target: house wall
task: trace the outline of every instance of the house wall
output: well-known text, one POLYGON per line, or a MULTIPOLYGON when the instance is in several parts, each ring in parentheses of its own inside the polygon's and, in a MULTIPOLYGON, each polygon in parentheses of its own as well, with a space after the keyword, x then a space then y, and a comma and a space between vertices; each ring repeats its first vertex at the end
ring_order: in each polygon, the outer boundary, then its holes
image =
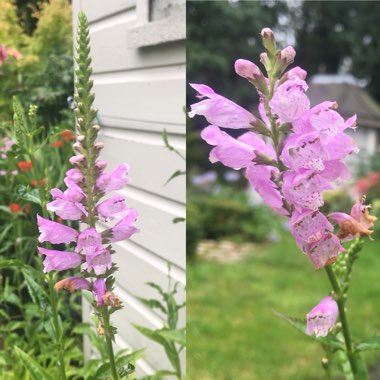
MULTIPOLYGON (((167 271, 167 262, 172 263, 171 276, 180 283, 178 301, 183 302, 185 298, 185 223, 172 224, 173 217, 185 217, 185 177, 178 177, 166 185, 166 180, 178 169, 184 170, 186 163, 164 146, 162 135, 164 128, 169 132, 169 142, 183 154, 185 153, 185 117, 183 109, 185 101, 185 1, 111 0, 73 0, 74 31, 78 12, 83 9, 89 19, 95 100, 95 105, 99 110, 99 123, 102 127, 100 138, 105 147, 100 158, 108 160, 110 170, 123 161, 130 165, 131 183, 118 193, 126 196, 128 206, 137 208, 139 212, 138 226, 142 231, 128 240, 115 245, 116 253, 113 257, 120 269, 116 275, 116 293, 123 300, 124 308, 112 316, 114 324, 118 329, 116 349, 128 347, 135 349, 146 347, 144 359, 138 362, 137 375, 150 374, 159 369, 171 369, 170 364, 160 346, 141 335, 130 323, 134 323, 151 328, 160 328, 163 324, 163 316, 158 312, 153 312, 142 304, 137 297, 154 298, 157 294, 144 283, 152 281, 167 289, 167 271), (156 5, 156 10, 149 9, 149 5, 156 5)), ((83 319, 88 320, 91 313, 89 304, 84 302, 83 319)), ((180 312, 180 327, 185 325, 185 309, 180 312)), ((91 356, 90 347, 86 344, 86 356, 91 356)))

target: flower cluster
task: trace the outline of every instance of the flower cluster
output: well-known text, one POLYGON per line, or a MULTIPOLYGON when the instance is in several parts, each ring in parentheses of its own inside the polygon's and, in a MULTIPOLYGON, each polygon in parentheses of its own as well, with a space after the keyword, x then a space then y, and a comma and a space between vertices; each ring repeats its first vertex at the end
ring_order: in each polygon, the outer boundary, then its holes
MULTIPOLYGON (((102 160, 95 160, 94 167, 88 168, 86 157, 89 153, 83 148, 84 136, 79 135, 75 147, 80 153, 69 160, 74 164, 75 168, 68 170, 64 180, 67 188, 64 192, 56 188, 51 190, 53 200, 46 207, 64 220, 78 220, 89 225, 80 232, 63 224, 48 220, 38 215, 37 220, 40 233, 39 243, 48 242, 53 244, 76 243, 71 251, 59 251, 39 247, 39 253, 45 256, 44 265, 44 272, 55 270, 61 271, 79 266, 86 262, 84 277, 68 277, 56 284, 56 289, 64 288, 72 291, 78 289, 92 289, 95 293, 99 305, 103 304, 103 295, 107 292, 105 280, 107 273, 112 267, 111 248, 110 243, 127 239, 139 230, 133 225, 137 217, 137 211, 126 206, 124 196, 114 195, 104 199, 102 198, 111 191, 121 189, 128 183, 127 172, 129 167, 125 164, 121 164, 110 173, 105 172, 106 162, 102 160), (89 219, 91 213, 96 220, 107 222, 113 222, 113 226, 100 233, 89 219), (94 197, 98 200, 90 211, 89 197, 94 197), (96 277, 95 281, 91 284, 85 277, 96 277), (89 190, 88 186, 89 182, 94 184, 89 190), (93 175, 93 179, 88 177, 93 175)), ((99 150, 99 146, 93 149, 99 150)))
POLYGON ((20 60, 22 58, 22 54, 17 50, 13 48, 7 48, 6 46, 2 45, 0 45, 0 65, 5 63, 9 57, 9 56, 13 57, 16 61, 20 60))
MULTIPOLYGON (((212 163, 219 162, 233 169, 244 169, 249 182, 262 198, 277 214, 290 217, 290 229, 300 249, 307 254, 317 270, 336 261, 338 254, 344 252, 339 235, 334 234, 334 228, 327 218, 320 210, 324 203, 323 192, 332 188, 335 183, 350 178, 350 172, 342 160, 349 154, 359 152, 355 142, 345 131, 356 127, 356 115, 346 120, 337 112, 337 102, 325 101, 311 108, 306 92, 309 87, 305 81, 307 73, 301 68, 297 67, 285 72, 286 67, 294 61, 295 51, 291 46, 276 52, 273 32, 266 27, 261 33, 267 52, 260 55, 269 77, 266 77, 256 64, 240 58, 235 63, 235 72, 256 87, 260 98, 258 109, 259 117, 220 95, 204 84, 191 84, 201 101, 191 105, 189 116, 202 115, 211 124, 202 131, 201 136, 207 143, 213 146, 209 158, 212 163), (221 129, 244 129, 247 130, 236 139, 221 129), (272 140, 272 144, 268 144, 268 137, 272 140)), ((361 228, 351 236, 369 236, 368 232, 361 228)), ((330 220, 338 222, 334 215, 330 220)))
POLYGON ((55 148, 59 148, 65 145, 65 143, 69 142, 76 139, 77 136, 70 130, 65 130, 58 133, 58 140, 53 141, 50 145, 55 148))

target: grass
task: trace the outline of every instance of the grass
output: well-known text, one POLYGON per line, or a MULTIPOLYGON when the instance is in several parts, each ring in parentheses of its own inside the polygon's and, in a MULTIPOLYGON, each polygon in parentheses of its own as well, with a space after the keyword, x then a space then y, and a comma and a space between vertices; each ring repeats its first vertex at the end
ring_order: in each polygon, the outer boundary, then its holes
MULTIPOLYGON (((287 236, 277 244, 264 246, 241 262, 225 264, 206 262, 197 262, 188 266, 187 317, 188 336, 187 365, 187 379, 192 380, 303 380, 322 379, 324 375, 320 362, 323 352, 319 345, 297 331, 275 315, 274 310, 290 316, 304 317, 330 290, 325 271, 315 271, 309 261, 296 247, 291 237, 287 236)), ((354 339, 361 339, 380 333, 380 283, 379 279, 380 263, 380 241, 367 241, 355 266, 348 304, 348 317, 354 339)), ((369 352, 363 357, 373 366, 378 366, 380 362, 380 354, 369 352)))

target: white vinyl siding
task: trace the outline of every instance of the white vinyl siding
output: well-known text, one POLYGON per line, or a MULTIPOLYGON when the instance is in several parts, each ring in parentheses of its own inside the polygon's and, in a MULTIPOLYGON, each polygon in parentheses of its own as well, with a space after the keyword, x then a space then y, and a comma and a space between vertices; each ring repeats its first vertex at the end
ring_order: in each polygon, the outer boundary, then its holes
MULTIPOLYGON (((137 375, 150 374, 159 369, 172 369, 160 346, 141 335, 130 323, 135 323, 151 328, 162 327, 162 315, 145 307, 136 297, 154 298, 157 294, 144 283, 152 281, 167 289, 167 260, 172 264, 171 277, 180 282, 178 301, 185 301, 185 223, 172 224, 173 217, 185 217, 185 177, 178 177, 166 185, 166 180, 177 170, 184 170, 186 164, 176 155, 163 145, 162 133, 164 128, 168 131, 170 143, 185 155, 185 116, 183 109, 185 102, 185 32, 184 5, 177 7, 180 11, 166 19, 149 21, 149 0, 73 0, 74 29, 76 27, 78 11, 82 10, 86 13, 90 26, 91 49, 95 98, 95 105, 99 110, 99 121, 101 128, 100 141, 105 142, 101 157, 109 162, 109 170, 123 162, 129 163, 131 182, 120 193, 126 197, 128 205, 137 209, 139 213, 138 226, 142 231, 126 241, 115 244, 116 254, 112 256, 120 268, 116 276, 116 293, 123 300, 124 308, 112 315, 112 321, 118 329, 116 348, 128 347, 135 349, 146 347, 145 357, 138 362, 137 375)), ((90 306, 85 302, 83 313, 84 320, 89 320, 90 306)), ((185 327, 185 309, 180 312, 180 326, 185 327)), ((86 344, 86 356, 91 355, 90 347, 86 344)), ((99 223, 99 229, 105 228, 99 223)))

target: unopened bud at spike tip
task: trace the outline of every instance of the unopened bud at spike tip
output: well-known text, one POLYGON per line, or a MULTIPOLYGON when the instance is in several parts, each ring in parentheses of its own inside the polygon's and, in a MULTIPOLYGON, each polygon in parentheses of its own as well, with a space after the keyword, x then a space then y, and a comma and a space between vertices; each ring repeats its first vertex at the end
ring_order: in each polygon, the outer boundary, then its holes
POLYGON ((288 46, 280 51, 280 60, 284 62, 287 66, 288 65, 294 62, 294 59, 296 54, 295 50, 292 46, 288 46))

